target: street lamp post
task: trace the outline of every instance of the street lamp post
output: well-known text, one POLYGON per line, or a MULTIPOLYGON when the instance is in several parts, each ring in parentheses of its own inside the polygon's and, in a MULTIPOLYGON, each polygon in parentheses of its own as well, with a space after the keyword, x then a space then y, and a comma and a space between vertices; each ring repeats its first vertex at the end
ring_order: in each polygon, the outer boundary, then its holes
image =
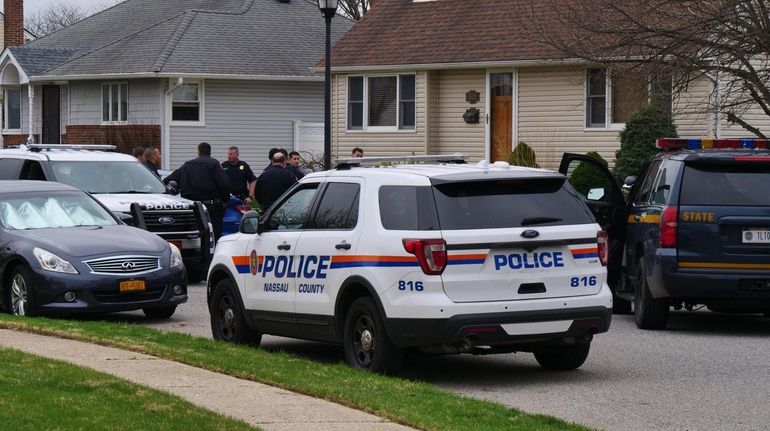
POLYGON ((338 4, 338 0, 318 0, 318 5, 325 19, 326 25, 325 52, 325 84, 324 107, 325 112, 324 121, 324 169, 327 170, 331 169, 331 74, 330 70, 331 60, 331 20, 336 14, 338 4))

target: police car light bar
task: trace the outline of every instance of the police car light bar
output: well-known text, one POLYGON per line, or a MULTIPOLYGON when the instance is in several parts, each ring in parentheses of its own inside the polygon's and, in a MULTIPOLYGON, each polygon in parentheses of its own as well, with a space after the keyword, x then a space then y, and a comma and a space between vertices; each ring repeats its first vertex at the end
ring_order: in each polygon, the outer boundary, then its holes
POLYGON ((58 144, 29 144, 25 146, 31 151, 39 152, 42 150, 63 149, 64 150, 94 150, 115 151, 117 146, 113 145, 90 145, 84 144, 80 145, 58 144))
POLYGON ((338 166, 383 164, 391 163, 395 164, 402 163, 423 163, 427 162, 446 163, 466 163, 468 156, 465 154, 454 154, 450 155, 433 155, 411 156, 396 156, 374 157, 362 157, 340 158, 334 160, 338 166))
POLYGON ((657 141, 657 147, 664 150, 703 149, 765 149, 770 148, 769 141, 760 139, 712 139, 690 138, 659 138, 657 141))

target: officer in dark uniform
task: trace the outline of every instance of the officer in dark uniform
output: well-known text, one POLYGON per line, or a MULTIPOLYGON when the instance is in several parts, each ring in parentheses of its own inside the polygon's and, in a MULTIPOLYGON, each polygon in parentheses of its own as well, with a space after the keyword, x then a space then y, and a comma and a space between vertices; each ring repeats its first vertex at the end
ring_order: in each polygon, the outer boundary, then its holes
POLYGON ((161 161, 161 157, 160 150, 157 148, 152 146, 146 148, 143 153, 144 165, 151 172, 160 180, 160 176, 158 170, 160 166, 161 161))
POLYGON ((227 176, 218 161, 211 157, 211 146, 205 142, 198 144, 198 157, 188 161, 164 179, 165 184, 175 180, 179 186, 181 196, 188 199, 202 202, 208 210, 211 220, 215 238, 217 242, 222 233, 222 224, 226 206, 229 199, 229 184, 227 176))
POLYGON ((265 169, 258 179, 256 187, 256 198, 263 210, 267 209, 276 200, 297 181, 296 177, 290 170, 286 169, 286 160, 285 155, 281 152, 276 152, 272 158, 272 164, 265 169))
POLYGON ((250 205, 254 199, 255 187, 257 178, 250 167, 246 162, 239 160, 239 149, 235 145, 228 148, 227 156, 228 160, 222 163, 221 165, 228 177, 230 194, 231 194, 243 200, 250 205))

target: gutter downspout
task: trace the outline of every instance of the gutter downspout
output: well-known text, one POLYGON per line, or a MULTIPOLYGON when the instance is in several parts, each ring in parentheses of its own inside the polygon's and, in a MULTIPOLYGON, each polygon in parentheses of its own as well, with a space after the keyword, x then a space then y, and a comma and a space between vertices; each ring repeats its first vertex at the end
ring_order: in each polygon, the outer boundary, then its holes
POLYGON ((175 90, 184 84, 184 77, 178 77, 175 83, 164 92, 163 104, 164 103, 163 109, 162 130, 163 139, 161 143, 162 164, 165 169, 170 169, 170 127, 171 115, 169 98, 175 90))
POLYGON ((29 113, 29 132, 27 140, 27 144, 34 144, 33 130, 34 126, 34 87, 30 82, 28 85, 28 91, 29 113))
POLYGON ((714 95, 715 99, 714 116, 714 126, 713 130, 715 135, 714 138, 719 140, 721 136, 721 125, 719 119, 719 108, 721 100, 720 87, 720 82, 718 72, 714 74, 705 73, 705 75, 711 80, 715 87, 715 91, 714 95))

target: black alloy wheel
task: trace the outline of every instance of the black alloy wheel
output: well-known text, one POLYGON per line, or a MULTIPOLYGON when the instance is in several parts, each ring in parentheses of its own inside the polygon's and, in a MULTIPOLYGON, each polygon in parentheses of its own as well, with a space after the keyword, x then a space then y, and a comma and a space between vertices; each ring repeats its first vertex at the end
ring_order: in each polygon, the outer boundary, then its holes
POLYGON ((230 279, 225 279, 218 282, 213 293, 210 309, 210 322, 214 339, 231 342, 235 344, 245 344, 257 346, 261 343, 262 334, 255 332, 249 328, 244 316, 244 312, 237 301, 234 293, 234 287, 230 279))
POLYGON ((387 336, 384 325, 374 302, 370 297, 362 297, 355 300, 348 311, 344 329, 344 350, 346 359, 350 366, 355 369, 386 374, 397 374, 403 365, 404 351, 396 347, 387 336))

